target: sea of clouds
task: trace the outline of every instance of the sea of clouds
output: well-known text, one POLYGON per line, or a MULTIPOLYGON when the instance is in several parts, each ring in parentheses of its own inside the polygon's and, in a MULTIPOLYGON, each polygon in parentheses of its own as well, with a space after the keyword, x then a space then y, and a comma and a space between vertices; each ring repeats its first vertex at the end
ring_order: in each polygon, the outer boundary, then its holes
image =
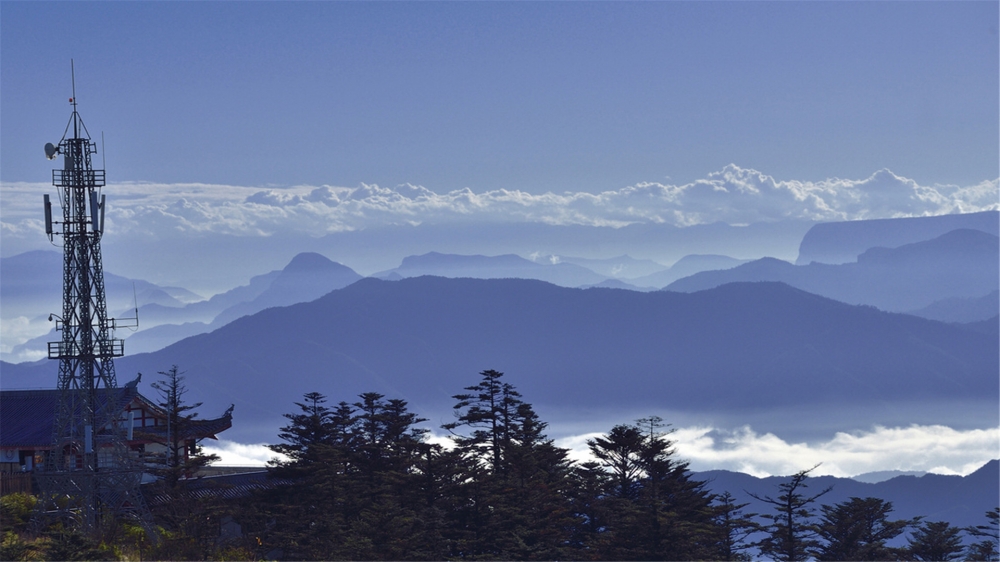
MULTIPOLYGON (((650 181, 599 193, 575 192, 535 194, 505 189, 477 193, 468 188, 440 194, 425 187, 405 184, 393 188, 364 184, 357 187, 315 186, 267 187, 198 184, 116 183, 106 186, 108 235, 148 235, 159 239, 188 234, 220 234, 252 236, 292 233, 319 236, 334 232, 394 224, 439 224, 473 222, 536 222, 557 225, 580 225, 618 227, 636 223, 662 223, 679 226, 722 222, 737 225, 792 219, 833 221, 962 213, 1000 209, 1000 179, 986 180, 971 186, 942 185, 926 186, 883 169, 864 179, 831 178, 820 181, 779 180, 760 172, 731 165, 702 179, 679 186, 650 181)), ((41 194, 50 193, 55 200, 55 189, 45 183, 0 183, 0 232, 6 238, 42 238, 41 194)))
MULTIPOLYGON (((915 471, 954 475, 969 475, 991 459, 1000 458, 1000 428, 959 430, 939 425, 924 426, 912 425, 907 427, 875 427, 868 431, 838 432, 829 440, 816 442, 789 442, 771 433, 758 433, 748 426, 728 430, 704 426, 682 427, 670 434, 677 458, 689 462, 691 471, 700 471, 720 469, 741 472, 760 477, 792 474, 819 464, 813 474, 846 477, 883 470, 915 471)), ((205 446, 205 452, 220 455, 222 465, 261 466, 277 455, 262 444, 243 444, 223 439, 205 446)), ((566 436, 555 440, 555 445, 569 449, 572 460, 580 462, 595 460, 590 454, 586 442, 602 433, 566 436)), ((430 441, 449 447, 451 442, 446 436, 432 434, 430 441)))

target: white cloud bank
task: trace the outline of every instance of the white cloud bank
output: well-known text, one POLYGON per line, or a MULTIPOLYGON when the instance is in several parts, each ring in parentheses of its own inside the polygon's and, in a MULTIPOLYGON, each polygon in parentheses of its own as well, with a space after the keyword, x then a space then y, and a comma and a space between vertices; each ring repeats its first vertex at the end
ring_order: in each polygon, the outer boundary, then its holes
MULTIPOLYGON (((790 443, 771 433, 758 434, 747 425, 732 431, 706 427, 680 427, 669 437, 674 443, 678 458, 688 461, 693 471, 720 469, 742 472, 760 477, 792 474, 819 464, 814 474, 847 477, 871 472, 892 470, 933 472, 941 474, 968 475, 992 459, 1000 458, 1000 427, 989 429, 958 430, 939 425, 929 426, 912 425, 908 427, 875 427, 870 431, 848 433, 838 432, 828 441, 808 443, 790 443)), ((601 434, 595 433, 564 438, 556 441, 559 446, 571 449, 575 460, 591 460, 585 441, 601 434)))
MULTIPOLYGON (((772 434, 757 434, 749 426, 730 431, 704 427, 680 428, 669 437, 674 441, 677 457, 689 462, 693 471, 723 469, 747 473, 757 476, 786 475, 820 464, 814 475, 853 476, 870 472, 891 470, 931 472, 941 474, 968 475, 990 460, 1000 458, 1000 427, 989 429, 958 430, 943 426, 913 426, 906 427, 875 427, 870 432, 838 433, 830 440, 816 443, 790 443, 772 434)), ((224 440, 205 445, 205 451, 220 455, 222 465, 262 466, 275 455, 264 445, 246 445, 224 440)), ((570 449, 571 458, 578 461, 592 460, 585 441, 602 434, 594 433, 560 438, 555 441, 558 446, 570 449)), ((444 444, 445 438, 438 436, 433 441, 444 444)))
MULTIPOLYGON (((635 223, 663 223, 682 226, 722 221, 733 225, 786 219, 847 220, 933 215, 1000 209, 1000 180, 988 180, 972 186, 938 185, 927 187, 883 169, 860 181, 836 178, 815 182, 791 180, 782 182, 755 170, 730 165, 699 180, 682 186, 648 182, 597 194, 578 192, 532 194, 506 189, 477 193, 467 188, 440 194, 421 186, 403 185, 392 188, 363 184, 359 187, 307 186, 272 188, 195 184, 116 183, 105 188, 109 199, 108 234, 148 235, 160 238, 188 234, 227 234, 250 236, 290 233, 316 235, 390 224, 477 222, 535 222, 558 225, 624 226, 635 223)), ((42 236, 41 193, 55 194, 50 184, 0 183, 0 232, 6 237, 42 236)))

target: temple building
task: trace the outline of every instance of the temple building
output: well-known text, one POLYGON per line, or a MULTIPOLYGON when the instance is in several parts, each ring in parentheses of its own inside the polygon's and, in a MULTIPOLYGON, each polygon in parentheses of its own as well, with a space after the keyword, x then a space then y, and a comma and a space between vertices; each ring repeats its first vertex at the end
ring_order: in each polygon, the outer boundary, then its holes
MULTIPOLYGON (((180 424, 180 435, 177 427, 170 427, 166 410, 138 392, 138 379, 102 394, 106 401, 110 395, 115 402, 114 408, 119 411, 118 422, 124 425, 127 435, 127 444, 132 454, 146 464, 165 455, 168 442, 184 442, 186 454, 192 452, 196 444, 203 439, 216 439, 218 434, 232 427, 232 406, 220 417, 213 419, 189 419, 180 424)), ((52 448, 53 425, 62 391, 55 389, 47 390, 0 390, 0 472, 9 473, 34 472, 44 460, 44 451, 52 448)), ((78 455, 78 462, 82 462, 82 455, 78 455)))

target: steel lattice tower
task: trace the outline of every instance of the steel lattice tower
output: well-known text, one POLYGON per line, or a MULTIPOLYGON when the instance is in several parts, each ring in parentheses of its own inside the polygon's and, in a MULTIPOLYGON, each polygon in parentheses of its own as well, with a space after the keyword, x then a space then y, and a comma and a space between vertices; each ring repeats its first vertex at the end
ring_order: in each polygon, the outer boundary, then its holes
POLYGON ((49 160, 63 155, 64 168, 53 170, 53 185, 57 188, 63 212, 61 223, 52 220, 52 207, 48 195, 44 196, 46 232, 51 241, 55 235, 62 235, 64 253, 62 317, 56 317, 56 329, 62 333, 61 341, 48 343, 48 357, 59 361, 58 381, 59 401, 54 420, 52 447, 37 475, 40 488, 39 514, 71 519, 87 533, 97 533, 111 518, 132 517, 148 528, 148 513, 139 489, 142 473, 139 463, 130 454, 126 439, 128 431, 121 413, 135 390, 131 384, 121 390, 117 385, 113 359, 124 354, 123 339, 114 339, 115 319, 108 318, 100 244, 103 232, 105 170, 94 169, 92 160, 97 148, 78 113, 74 83, 71 118, 58 145, 47 144, 45 148, 49 160), (61 225, 61 232, 55 232, 53 225, 61 225))

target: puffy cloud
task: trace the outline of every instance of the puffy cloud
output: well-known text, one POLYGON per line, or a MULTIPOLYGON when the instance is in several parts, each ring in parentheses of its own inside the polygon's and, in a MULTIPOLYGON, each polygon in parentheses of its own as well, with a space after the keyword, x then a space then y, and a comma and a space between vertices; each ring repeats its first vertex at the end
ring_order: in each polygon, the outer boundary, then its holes
MULTIPOLYGON (((664 223, 682 226, 720 221, 735 225, 786 219, 847 220, 930 215, 1000 209, 1000 180, 985 181, 971 186, 936 185, 927 187, 883 169, 861 180, 834 178, 816 182, 776 179, 758 171, 731 165, 704 178, 681 186, 647 182, 599 193, 574 192, 537 194, 505 189, 477 193, 468 188, 439 194, 421 186, 406 184, 390 188, 367 183, 354 188, 324 185, 267 188, 223 185, 130 183, 113 184, 105 188, 109 198, 109 232, 164 236, 208 233, 259 236, 288 232, 318 236, 332 232, 390 224, 478 222, 538 222, 547 224, 619 227, 635 223, 664 223)), ((35 236, 40 229, 41 193, 55 193, 51 186, 40 184, 8 183, 0 185, 3 203, 0 212, 3 234, 11 236, 35 236)))
MULTIPOLYGON (((874 427, 871 431, 849 433, 838 432, 828 441, 791 443, 771 433, 760 434, 745 426, 731 431, 708 427, 686 427, 677 429, 669 438, 674 441, 678 457, 689 462, 692 470, 728 469, 758 476, 787 475, 820 464, 815 475, 852 476, 869 472, 888 470, 919 471, 967 475, 992 459, 1000 458, 1000 428, 959 430, 943 426, 913 426, 906 427, 874 427)), ((559 445, 570 449, 575 460, 591 460, 585 441, 599 433, 566 437, 555 441, 559 445)))

